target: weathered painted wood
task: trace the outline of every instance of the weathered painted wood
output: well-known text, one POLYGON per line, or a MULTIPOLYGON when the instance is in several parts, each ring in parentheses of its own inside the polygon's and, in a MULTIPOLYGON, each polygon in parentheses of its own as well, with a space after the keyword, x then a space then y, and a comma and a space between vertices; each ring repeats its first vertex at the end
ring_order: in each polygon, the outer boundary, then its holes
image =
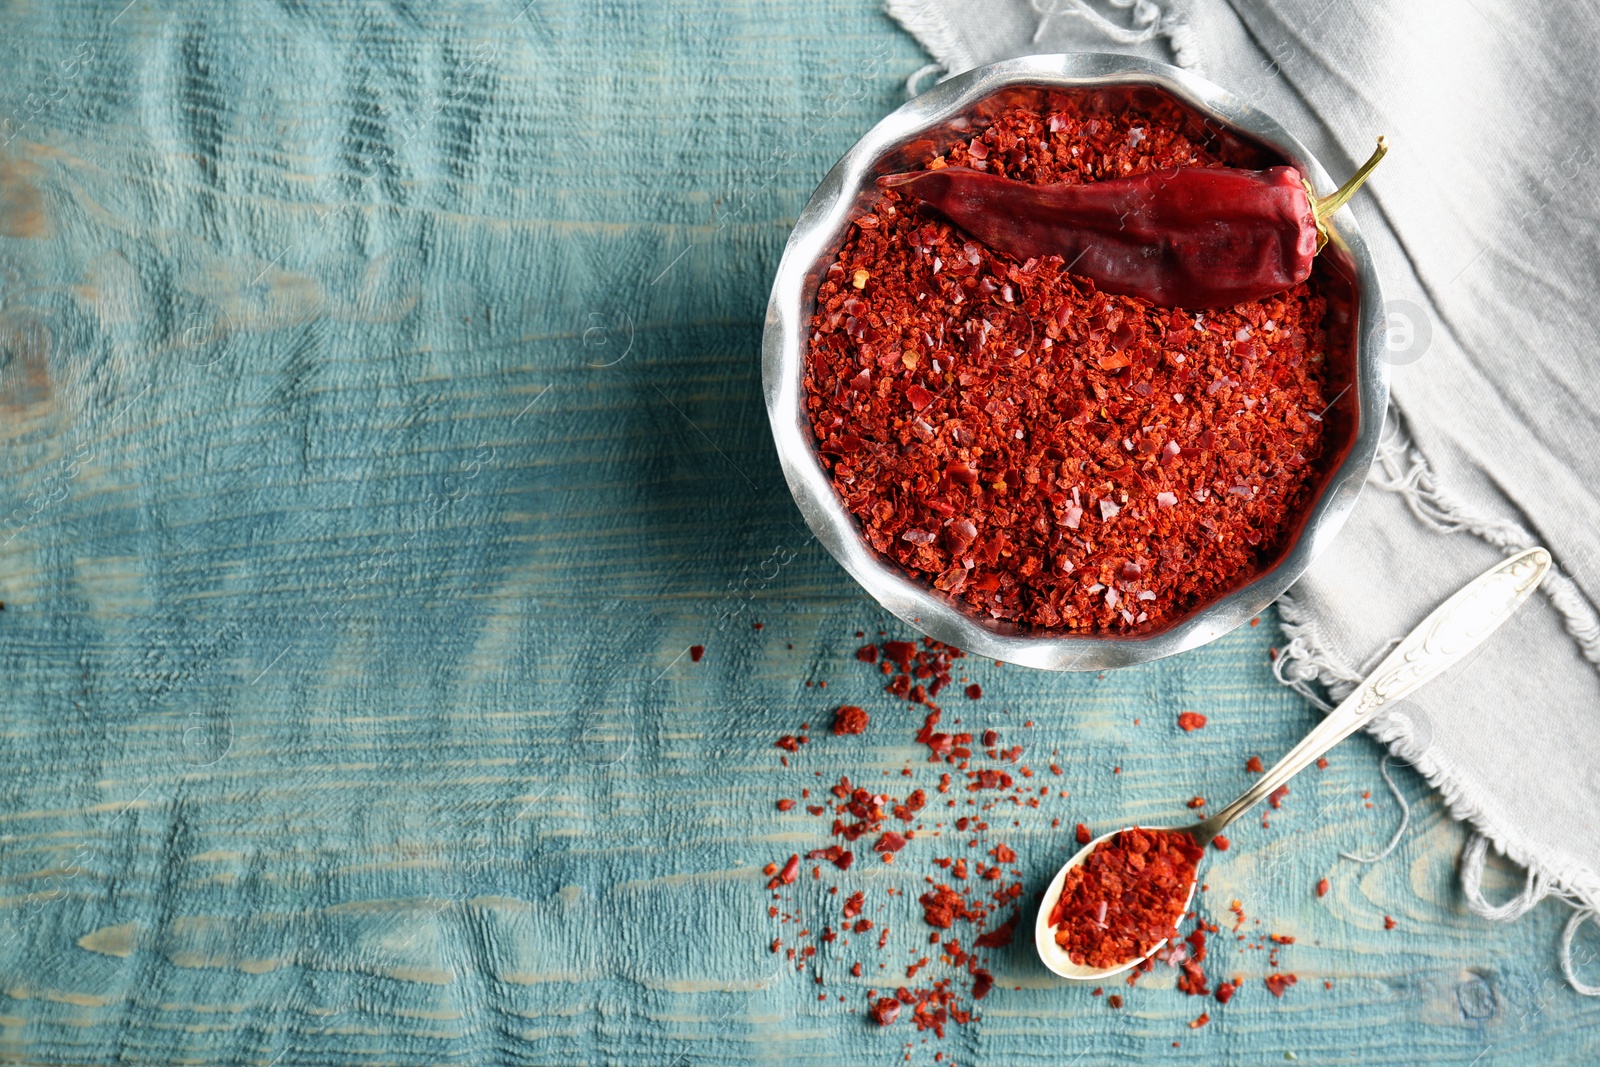
MULTIPOLYGON (((909 712, 891 705, 851 653, 880 615, 797 525, 764 426, 756 356, 767 286, 793 217, 833 158, 897 100, 920 55, 869 3, 503 3, 115 3, 7 6, 0 123, 0 466, 0 654, 6 769, 0 792, 0 1061, 31 1064, 892 1063, 910 1033, 865 1025, 844 955, 820 964, 832 1001, 765 951, 774 933, 757 869, 777 854, 819 842, 812 820, 775 813, 770 801, 822 775, 895 773, 912 760, 909 712), (867 704, 878 725, 856 744, 814 744, 784 772, 771 741, 845 698, 867 704)), ((1359 738, 1209 867, 1206 908, 1221 919, 1231 898, 1295 943, 1282 951, 1301 983, 1277 1002, 1260 986, 1265 954, 1218 944, 1248 984, 1226 1009, 1159 988, 1132 990, 1124 1011, 1050 981, 1021 945, 1001 955, 982 1022, 911 1054, 965 1064, 1243 1062, 1526 1064, 1593 1060, 1600 1007, 1567 991, 1552 961, 1562 910, 1547 904, 1515 926, 1489 926, 1465 913, 1452 874, 1463 834, 1403 769, 1416 817, 1401 849, 1369 869, 1336 858, 1383 842, 1397 815, 1359 738)), ((1022 814, 1011 838, 1035 888, 1060 855, 1050 823, 1165 816, 1195 792, 1221 798, 1245 785, 1244 757, 1281 751, 1315 720, 1268 672, 1271 620, 1180 659, 1098 679, 971 665, 987 695, 962 713, 1065 760, 1068 799, 1022 814), (1212 716, 1193 736, 1173 725, 1185 707, 1212 716)), ((860 885, 916 887, 926 865, 859 869, 860 885)), ((904 898, 887 921, 917 927, 904 898)))

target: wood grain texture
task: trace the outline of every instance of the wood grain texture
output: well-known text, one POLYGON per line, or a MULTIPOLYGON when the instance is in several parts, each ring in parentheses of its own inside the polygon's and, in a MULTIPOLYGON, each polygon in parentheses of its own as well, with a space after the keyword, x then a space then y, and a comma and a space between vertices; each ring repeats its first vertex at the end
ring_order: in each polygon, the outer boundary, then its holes
MULTIPOLYGON (((936 1050, 964 1065, 1146 1062, 1536 1064, 1593 1059, 1600 1007, 1569 992, 1552 962, 1563 911, 1549 903, 1516 925, 1491 926, 1467 915, 1453 880, 1462 833, 1408 771, 1399 777, 1416 813, 1402 848, 1371 868, 1336 859, 1384 841, 1396 819, 1367 740, 1351 740, 1210 866, 1205 908, 1220 919, 1234 897, 1267 929, 1298 938, 1282 955, 1301 983, 1277 1002, 1261 986, 1265 954, 1218 944, 1248 985, 1226 1009, 1181 996, 1160 976, 1118 1012, 1049 978, 1023 945, 1001 953, 981 1022, 927 1046, 865 1024, 845 954, 820 961, 831 1001, 773 956, 760 865, 821 841, 814 820, 773 812, 772 799, 843 772, 864 780, 915 764, 911 721, 852 655, 881 616, 802 529, 771 455, 756 357, 768 285, 793 218, 832 160, 898 100, 921 55, 868 3, 266 3, 10 4, 1 15, 11 68, 0 89, 0 594, 0 715, 8 755, 0 796, 0 1062, 28 1064, 580 1064, 930 1063, 936 1050), (814 744, 785 772, 771 742, 844 699, 868 706, 876 728, 862 740, 814 744)), ((1036 891, 1062 853, 1051 823, 1167 817, 1194 792, 1222 798, 1245 786, 1244 757, 1283 751, 1315 714, 1270 680, 1270 620, 1177 660, 1097 678, 971 665, 987 695, 962 711, 1038 752, 1061 751, 1071 798, 1020 814, 1010 838, 1036 891), (1173 721, 1186 708, 1212 717, 1205 731, 1184 736, 1173 721)), ((852 871, 860 886, 917 888, 926 860, 852 871)), ((920 930, 903 897, 885 920, 920 930)))

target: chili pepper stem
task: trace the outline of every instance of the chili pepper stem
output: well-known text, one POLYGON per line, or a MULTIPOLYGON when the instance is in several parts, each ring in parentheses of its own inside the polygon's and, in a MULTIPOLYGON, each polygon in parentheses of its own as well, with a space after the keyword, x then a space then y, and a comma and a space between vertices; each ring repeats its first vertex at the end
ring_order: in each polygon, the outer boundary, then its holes
POLYGON ((1385 137, 1381 135, 1377 139, 1377 145, 1371 156, 1342 186, 1332 193, 1323 197, 1317 197, 1309 182, 1305 183, 1312 203, 1318 234, 1318 251, 1327 243, 1328 237, 1324 222, 1347 203, 1366 181, 1388 151, 1388 145, 1385 137))

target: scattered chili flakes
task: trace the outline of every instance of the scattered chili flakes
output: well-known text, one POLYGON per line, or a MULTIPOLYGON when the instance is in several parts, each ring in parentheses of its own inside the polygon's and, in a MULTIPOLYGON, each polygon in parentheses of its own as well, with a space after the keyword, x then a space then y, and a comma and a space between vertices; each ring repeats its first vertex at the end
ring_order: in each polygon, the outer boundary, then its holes
POLYGON ((690 657, 692 662, 697 663, 701 661, 705 652, 705 647, 701 645, 692 645, 689 650, 690 657))
POLYGON ((1178 717, 1178 725, 1186 732, 1191 732, 1205 727, 1207 723, 1206 715, 1191 711, 1184 711, 1178 717))
POLYGON ((854 853, 837 845, 831 845, 823 849, 811 850, 806 857, 813 860, 822 859, 832 863, 840 870, 848 870, 854 862, 854 853))
POLYGON ((983 1000, 991 990, 994 983, 992 975, 986 970, 980 968, 973 971, 974 979, 971 993, 974 1000, 983 1000))
POLYGON ((1197 1029, 1206 1025, 1210 1020, 1209 1014, 1202 1012, 1199 1016, 1188 1024, 1191 1029, 1197 1029))
POLYGON ((1197 795, 1187 802, 1187 806, 1191 809, 1196 809, 1205 806, 1206 802, 1205 798, 1197 795))
POLYGON ((1264 768, 1259 756, 1251 756, 1246 764, 1246 770, 1252 773, 1264 773, 1264 768))
POLYGON ((857 735, 864 733, 869 723, 869 716, 861 707, 852 705, 841 705, 835 712, 832 730, 836 736, 857 735))
POLYGON ((982 695, 982 687, 978 684, 974 683, 968 685, 965 690, 966 695, 969 699, 976 700, 981 699, 982 695))
POLYGON ((1287 988, 1297 983, 1297 976, 1289 973, 1276 972, 1265 976, 1264 983, 1273 996, 1281 998, 1287 988))
POLYGON ((1216 834, 1212 840, 1212 847, 1219 851, 1227 851, 1231 845, 1230 839, 1221 834, 1216 834))
MULTIPOLYGON (((807 410, 823 466, 872 547, 976 614, 1052 631, 1095 632, 1152 629, 1248 578, 1290 535, 1325 447, 1327 304, 1313 280, 1265 300, 1193 313, 1099 292, 1054 256, 1018 264, 969 239, 928 207, 888 189, 850 231, 818 287, 804 383, 807 410)), ((1080 182, 1182 166, 1228 162, 1160 116, 1134 111, 1112 116, 1018 107, 928 164, 970 166, 1026 182, 1080 182)))
MULTIPOLYGON (((965 847, 985 850, 993 865, 980 856, 943 856, 931 861, 948 872, 956 888, 927 879, 928 888, 919 899, 936 953, 904 963, 907 983, 937 964, 966 973, 971 985, 946 977, 921 988, 900 987, 891 998, 869 992, 865 1008, 878 1025, 892 1025, 907 1007, 917 1028, 942 1036, 945 1025, 966 1023, 975 1016, 961 1002, 985 999, 996 986, 985 959, 976 954, 1013 945, 1025 886, 1019 881, 1005 882, 1006 867, 1018 863, 1017 851, 1007 844, 978 836, 989 830, 988 813, 1004 802, 1035 807, 1053 792, 1048 786, 1036 791, 999 768, 972 766, 979 752, 991 760, 1006 760, 1024 780, 1032 774, 1020 764, 1023 746, 1003 747, 999 729, 984 729, 978 738, 960 729, 960 719, 940 730, 944 714, 933 698, 952 681, 952 663, 964 656, 961 651, 925 638, 915 641, 884 640, 858 648, 857 658, 883 672, 889 694, 927 709, 916 741, 928 748, 931 760, 950 767, 939 774, 938 793, 949 795, 956 774, 966 779, 968 814, 950 813, 949 822, 920 822, 932 790, 914 789, 901 800, 843 777, 831 786, 818 786, 820 804, 806 803, 803 809, 814 817, 831 817, 833 834, 849 843, 866 838, 887 863, 927 832, 937 838, 946 825, 962 835, 965 847), (951 931, 959 921, 973 924, 970 952, 953 936, 941 945, 941 931, 951 931), (985 930, 991 915, 1006 914, 1005 921, 985 930)), ((887 949, 890 929, 864 914, 869 908, 863 891, 843 893, 841 928, 822 927, 819 942, 847 946, 852 935, 867 945, 874 930, 879 951, 887 949)), ((1210 994, 1200 962, 1206 958, 1205 923, 1197 920, 1197 927, 1182 943, 1170 942, 1156 957, 1182 969, 1178 988, 1195 995, 1210 994)), ((782 902, 777 890, 798 880, 799 856, 764 867, 774 901, 782 902)), ((805 853, 807 860, 827 861, 843 872, 852 868, 855 855, 837 842, 805 853)), ((801 971, 818 956, 816 945, 787 945, 778 937, 771 945, 801 971)), ((782 912, 776 903, 767 910, 772 920, 802 925, 798 906, 782 912)), ((778 746, 792 753, 808 742, 803 723, 798 734, 779 739, 778 746)), ((836 725, 853 718, 852 705, 840 705, 834 715, 836 725)), ((785 797, 776 803, 781 812, 795 811, 800 804, 785 797)), ((1082 842, 1093 841, 1087 824, 1073 828, 1082 842)), ((866 967, 859 961, 850 965, 851 976, 862 977, 866 967)), ((1149 971, 1155 959, 1146 959, 1130 977, 1149 971)), ((900 887, 888 886, 887 896, 905 895, 900 887)), ((904 778, 915 778, 911 765, 900 771, 904 778)), ((802 789, 801 798, 810 802, 813 789, 802 789)), ((1063 774, 1059 762, 1051 762, 1052 773, 1063 774)), ((813 878, 820 881, 822 867, 812 867, 813 878)), ((810 929, 800 929, 798 939, 810 937, 810 929)), ((840 887, 832 886, 829 895, 841 895, 840 887)), ((1168 934, 1176 934, 1174 915, 1168 934)))
POLYGON ((1289 787, 1286 785, 1281 785, 1270 793, 1267 799, 1269 804, 1274 809, 1280 809, 1282 801, 1289 793, 1289 787))
POLYGON ((1014 912, 1006 921, 992 930, 977 936, 973 945, 978 948, 998 949, 1009 946, 1012 942, 1016 925, 1018 921, 1018 914, 1014 912))
POLYGON ((1210 991, 1207 985, 1207 979, 1203 971, 1199 966, 1197 961, 1185 959, 1179 962, 1181 973, 1175 986, 1181 991, 1188 995, 1201 996, 1207 995, 1210 991))
POLYGON ((1328 892, 1330 888, 1330 883, 1328 879, 1324 877, 1317 882, 1316 889, 1316 894, 1319 898, 1325 896, 1328 892))
POLYGON ((1224 982, 1219 984, 1215 992, 1215 997, 1218 1002, 1222 1004, 1228 1003, 1232 998, 1237 988, 1237 984, 1230 982, 1224 982))
POLYGON ((798 854, 791 856, 782 869, 768 882, 768 889, 776 889, 781 885, 790 885, 797 881, 800 861, 798 854))
POLYGON ((942 929, 949 929, 956 919, 969 919, 974 916, 968 911, 966 898, 946 885, 939 884, 918 899, 924 909, 924 919, 929 925, 942 929))
POLYGON ((1075 837, 1078 844, 1083 845, 1087 845, 1092 839, 1092 835, 1086 824, 1078 823, 1075 830, 1075 837))
POLYGON ((1384 926, 1386 930, 1391 930, 1395 928, 1397 922, 1391 917, 1386 915, 1384 919, 1384 926))
POLYGON ((1107 1006, 1113 1009, 1119 1009, 1123 1006, 1123 1001, 1121 996, 1117 994, 1112 994, 1107 997, 1107 1006))
POLYGON ((1098 845, 1083 863, 1070 869, 1048 919, 1056 940, 1074 962, 1094 967, 1113 966, 1147 953, 1163 940, 1174 937, 1202 851, 1186 832, 1133 828, 1119 832, 1098 845))

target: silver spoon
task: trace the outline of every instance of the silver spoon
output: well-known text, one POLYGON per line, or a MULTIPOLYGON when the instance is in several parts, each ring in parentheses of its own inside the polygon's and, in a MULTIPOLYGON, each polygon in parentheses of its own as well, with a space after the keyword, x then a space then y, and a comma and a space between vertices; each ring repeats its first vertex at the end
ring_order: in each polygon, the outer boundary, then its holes
MULTIPOLYGON (((1200 823, 1174 829, 1189 833, 1202 849, 1230 824, 1350 734, 1369 723, 1379 710, 1404 698, 1464 658, 1513 613, 1542 581, 1553 563, 1549 552, 1536 546, 1504 560, 1455 593, 1418 625, 1344 701, 1236 800, 1200 823)), ((1098 982, 1136 966, 1167 942, 1158 944, 1145 954, 1108 968, 1098 969, 1076 964, 1056 942, 1048 918, 1070 868, 1082 864, 1099 844, 1121 831, 1098 836, 1080 849, 1055 876, 1047 889, 1036 920, 1035 941, 1040 958, 1051 971, 1065 978, 1098 982)), ((1184 912, 1188 911, 1198 877, 1198 868, 1185 899, 1184 912)))

